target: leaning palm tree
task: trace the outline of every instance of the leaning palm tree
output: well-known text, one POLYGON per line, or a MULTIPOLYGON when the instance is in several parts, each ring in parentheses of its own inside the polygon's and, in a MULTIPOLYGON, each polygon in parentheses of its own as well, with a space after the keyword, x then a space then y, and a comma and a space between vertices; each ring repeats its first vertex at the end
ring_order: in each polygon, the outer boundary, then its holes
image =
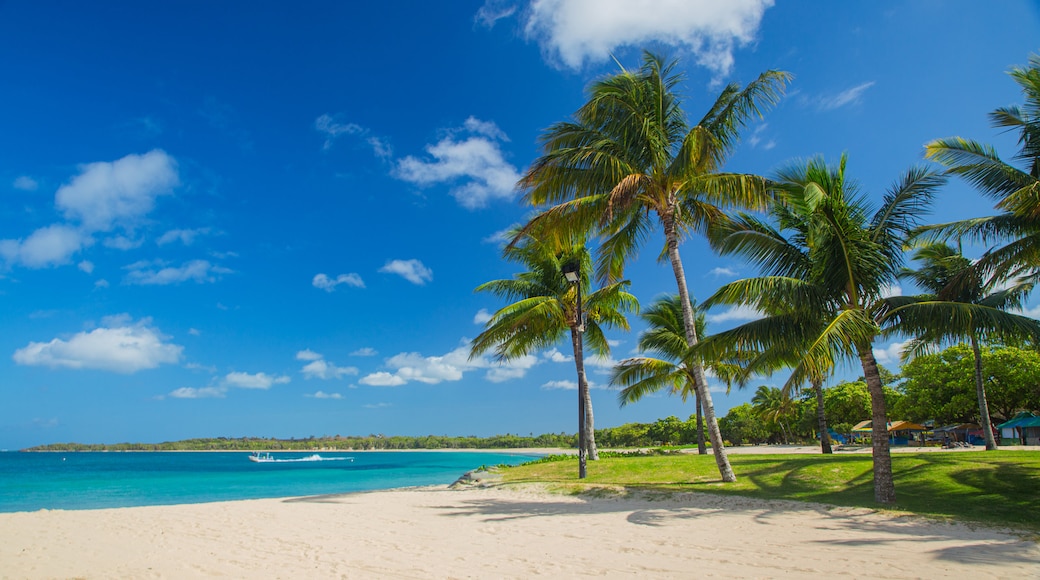
MULTIPOLYGON (((638 347, 644 356, 633 357, 620 361, 613 369, 610 384, 622 387, 618 395, 619 404, 623 406, 637 401, 648 395, 668 389, 671 394, 678 394, 684 403, 693 394, 696 408, 696 422, 698 449, 699 454, 706 454, 703 425, 703 416, 700 398, 695 387, 696 382, 695 367, 685 333, 682 314, 682 307, 676 294, 660 298, 639 314, 648 323, 648 329, 640 335, 638 347)), ((729 383, 741 370, 735 365, 717 361, 709 366, 714 373, 729 383)), ((705 336, 706 321, 704 313, 691 304, 694 311, 698 338, 705 336)))
POLYGON ((1020 150, 1014 158, 1025 166, 1020 168, 1002 160, 993 147, 972 140, 956 137, 935 140, 926 146, 926 156, 947 167, 949 173, 965 179, 985 195, 996 200, 997 215, 929 226, 932 240, 950 236, 965 237, 987 243, 998 241, 1005 244, 987 252, 976 267, 1000 275, 1040 272, 1040 55, 1032 55, 1028 67, 1013 67, 1008 73, 1021 88, 1025 101, 1024 106, 1013 105, 996 109, 989 116, 993 126, 1008 131, 1018 131, 1020 150))
POLYGON ((759 309, 767 315, 763 319, 714 335, 712 349, 766 351, 788 339, 806 347, 797 364, 806 377, 824 376, 842 360, 859 359, 871 397, 873 440, 873 470, 875 501, 887 504, 896 501, 889 446, 884 392, 872 344, 880 336, 888 309, 883 293, 895 281, 903 260, 903 244, 942 180, 939 175, 924 169, 911 169, 884 197, 880 208, 874 212, 845 173, 846 161, 844 154, 837 167, 830 167, 819 158, 779 171, 776 182, 784 202, 791 210, 792 222, 778 224, 779 231, 786 232, 791 246, 804 251, 787 254, 764 254, 756 244, 740 243, 722 247, 725 253, 742 253, 765 269, 766 276, 730 282, 705 301, 705 306, 721 304, 745 304, 759 309), (808 257, 808 275, 790 275, 805 265, 797 263, 808 257), (770 312, 780 301, 786 301, 788 308, 770 312))
POLYGON ((544 241, 527 234, 522 242, 507 249, 506 257, 528 268, 511 279, 494 280, 478 286, 475 291, 486 292, 513 302, 495 312, 482 331, 472 342, 470 357, 476 357, 492 349, 499 360, 515 359, 557 344, 569 331, 577 374, 579 398, 584 402, 586 451, 590 459, 598 459, 594 436, 592 403, 584 367, 584 347, 599 355, 609 356, 610 348, 602 327, 629 330, 624 313, 638 310, 638 301, 626 291, 628 281, 612 283, 586 295, 592 258, 583 243, 561 243, 554 239, 544 241), (578 264, 581 281, 583 318, 578 316, 578 288, 565 279, 560 268, 568 264, 578 264))
MULTIPOLYGON (((596 229, 604 239, 596 272, 602 280, 620 279, 624 266, 658 224, 662 229, 665 242, 664 252, 672 266, 682 307, 685 335, 690 346, 699 341, 678 243, 690 232, 703 231, 729 207, 763 208, 768 200, 765 180, 759 176, 721 172, 726 160, 738 141, 741 128, 779 100, 790 74, 770 70, 743 88, 735 84, 727 85, 709 111, 692 128, 687 122, 675 89, 683 78, 676 71, 676 63, 645 52, 642 67, 634 72, 625 70, 592 84, 588 101, 575 113, 573 121, 552 125, 543 136, 545 153, 533 163, 520 182, 527 204, 553 206, 535 219, 554 228, 596 229)), ((695 362, 695 387, 701 399, 715 458, 723 480, 729 482, 737 480, 726 455, 702 367, 695 362)))
POLYGON ((981 276, 981 270, 957 250, 946 244, 930 244, 919 247, 913 258, 922 265, 918 270, 904 269, 899 276, 913 282, 929 294, 889 298, 893 318, 898 319, 904 332, 913 326, 921 330, 905 353, 909 357, 946 342, 967 339, 972 347, 979 414, 987 450, 995 450, 997 446, 993 434, 984 383, 980 339, 1036 338, 1040 337, 1040 322, 1028 317, 1014 314, 1006 311, 1021 308, 1026 297, 1033 288, 1033 282, 1017 279, 1011 282, 1000 279, 985 281, 981 276), (996 282, 1001 287, 993 289, 996 282))
POLYGON ((780 388, 761 385, 756 391, 751 402, 754 409, 766 421, 777 425, 780 429, 785 444, 789 443, 791 431, 789 423, 797 410, 797 402, 790 395, 790 391, 780 388))

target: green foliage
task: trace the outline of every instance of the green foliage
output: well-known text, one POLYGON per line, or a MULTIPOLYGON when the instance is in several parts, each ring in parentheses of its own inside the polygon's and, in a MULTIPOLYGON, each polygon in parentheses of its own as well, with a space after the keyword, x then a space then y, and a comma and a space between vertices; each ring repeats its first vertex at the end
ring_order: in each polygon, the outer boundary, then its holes
POLYGON ((770 437, 770 429, 761 415, 752 405, 746 403, 739 406, 731 408, 727 415, 719 419, 719 425, 723 438, 735 445, 767 443, 770 437))
MULTIPOLYGON (((904 365, 903 376, 907 379, 900 388, 905 394, 903 409, 907 419, 914 421, 934 420, 940 424, 980 421, 974 378, 974 356, 969 345, 955 345, 935 354, 919 356, 904 365)), ((990 409, 995 416, 1007 421, 1019 410, 1040 410, 1040 354, 1034 351, 1011 347, 989 347, 982 348, 983 376, 990 409)))
MULTIPOLYGON (((575 460, 511 467, 503 470, 505 482, 535 482, 567 485, 576 490, 597 489, 600 485, 634 491, 704 492, 760 498, 810 501, 834 505, 875 508, 871 477, 871 456, 862 454, 814 455, 731 455, 730 459, 738 477, 738 483, 721 484, 712 457, 686 453, 676 456, 633 456, 605 459, 590 465, 584 485, 578 484, 570 465, 575 460)), ((1040 511, 1040 454, 1009 451, 897 454, 892 457, 894 477, 900 492, 897 503, 886 507, 925 515, 1030 530, 1040 533, 1040 523, 1036 516, 1040 511)))

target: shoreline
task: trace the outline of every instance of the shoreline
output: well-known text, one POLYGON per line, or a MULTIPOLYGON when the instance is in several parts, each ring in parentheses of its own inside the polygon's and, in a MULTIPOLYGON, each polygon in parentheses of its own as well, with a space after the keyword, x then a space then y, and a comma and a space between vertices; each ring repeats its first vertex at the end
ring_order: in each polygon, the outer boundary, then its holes
POLYGON ((0 560, 11 577, 177 577, 204 576, 333 577, 506 577, 602 575, 608 577, 642 576, 687 578, 691 570, 727 577, 789 577, 855 575, 883 578, 972 576, 1031 577, 1040 574, 1040 544, 1015 532, 864 509, 697 493, 591 497, 554 494, 534 485, 454 489, 438 486, 331 495, 95 510, 0 513, 0 560))

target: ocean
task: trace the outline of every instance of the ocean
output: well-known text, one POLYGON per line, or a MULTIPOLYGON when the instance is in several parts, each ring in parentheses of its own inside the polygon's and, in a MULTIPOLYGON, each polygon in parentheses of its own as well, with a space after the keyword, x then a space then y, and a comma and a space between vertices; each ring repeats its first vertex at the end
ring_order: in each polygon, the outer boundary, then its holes
POLYGON ((256 463, 249 460, 250 452, 50 452, 44 453, 0 452, 0 512, 33 511, 43 509, 71 510, 196 503, 248 499, 333 494, 452 483, 465 472, 484 465, 517 464, 532 460, 538 456, 497 452, 321 452, 314 459, 315 452, 281 452, 272 454, 274 458, 287 461, 256 463))

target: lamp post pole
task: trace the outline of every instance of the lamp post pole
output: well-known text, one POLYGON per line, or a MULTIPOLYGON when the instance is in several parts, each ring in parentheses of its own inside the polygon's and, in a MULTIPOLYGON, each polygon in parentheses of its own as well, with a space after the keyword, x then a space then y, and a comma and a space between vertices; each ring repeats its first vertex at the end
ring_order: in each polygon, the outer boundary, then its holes
POLYGON ((583 339, 584 325, 582 307, 582 300, 579 268, 576 263, 564 264, 561 270, 566 280, 575 287, 576 295, 576 339, 575 352, 578 363, 578 439, 579 479, 586 479, 587 471, 586 413, 585 390, 585 382, 583 368, 583 339))

